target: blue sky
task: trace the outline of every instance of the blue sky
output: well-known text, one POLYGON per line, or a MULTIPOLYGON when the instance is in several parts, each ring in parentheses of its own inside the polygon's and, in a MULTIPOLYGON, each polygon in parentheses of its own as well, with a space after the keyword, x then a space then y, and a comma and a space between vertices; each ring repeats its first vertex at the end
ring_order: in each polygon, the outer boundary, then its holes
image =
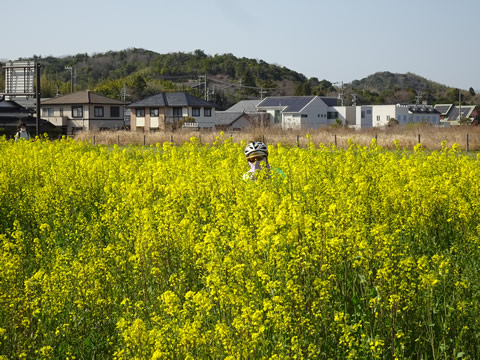
POLYGON ((399 73, 411 72, 442 84, 454 87, 480 89, 479 52, 479 30, 480 0, 447 1, 443 0, 363 0, 291 0, 205 0, 201 1, 185 0, 84 0, 76 2, 61 0, 46 0, 42 1, 24 0, 21 6, 14 3, 2 7, 2 28, 5 34, 0 51, 0 59, 14 60, 20 57, 74 55, 78 53, 90 54, 136 47, 163 53, 201 49, 209 55, 231 53, 238 57, 254 58, 287 67, 308 77, 347 82, 365 77, 379 71, 399 73))

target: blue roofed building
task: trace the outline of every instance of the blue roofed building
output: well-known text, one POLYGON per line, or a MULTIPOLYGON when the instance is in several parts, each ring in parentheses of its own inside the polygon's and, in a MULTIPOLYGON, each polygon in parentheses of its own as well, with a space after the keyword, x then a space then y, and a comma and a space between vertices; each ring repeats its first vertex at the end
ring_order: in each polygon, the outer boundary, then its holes
POLYGON ((324 126, 335 124, 338 114, 334 106, 337 105, 337 98, 314 96, 280 96, 278 97, 268 97, 262 100, 256 107, 258 111, 263 111, 269 113, 272 119, 271 125, 276 126, 280 126, 284 129, 318 128, 324 126))

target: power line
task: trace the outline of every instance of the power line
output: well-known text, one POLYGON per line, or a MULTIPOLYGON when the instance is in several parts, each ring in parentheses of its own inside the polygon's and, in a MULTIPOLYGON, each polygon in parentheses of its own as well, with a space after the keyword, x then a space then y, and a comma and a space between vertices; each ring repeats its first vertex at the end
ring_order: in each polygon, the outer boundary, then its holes
POLYGON ((278 90, 278 88, 270 88, 264 87, 250 86, 242 85, 241 83, 241 79, 239 86, 238 84, 225 82, 212 77, 208 77, 209 80, 214 82, 231 86, 239 88, 253 89, 260 90, 278 90))

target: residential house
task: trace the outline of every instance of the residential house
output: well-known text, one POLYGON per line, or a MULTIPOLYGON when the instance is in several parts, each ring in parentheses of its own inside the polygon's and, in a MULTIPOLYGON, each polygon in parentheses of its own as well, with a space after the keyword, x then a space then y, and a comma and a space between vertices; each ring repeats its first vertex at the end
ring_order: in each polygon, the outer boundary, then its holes
POLYGON ((317 128, 322 126, 334 124, 338 116, 337 111, 332 107, 337 105, 337 98, 313 96, 282 96, 280 97, 268 97, 264 99, 256 106, 257 110, 269 113, 272 118, 272 125, 277 125, 285 129, 317 128))
POLYGON ((468 119, 468 121, 472 122, 476 121, 478 123, 480 115, 479 111, 475 105, 464 105, 458 106, 451 104, 436 104, 435 108, 440 114, 440 120, 442 124, 457 125, 460 123, 460 119, 468 119), (461 110, 461 116, 459 115, 461 110))
POLYGON ((69 134, 78 131, 113 129, 119 129, 124 127, 124 102, 93 93, 88 91, 81 91, 45 100, 41 102, 41 116, 53 124, 63 128, 65 133, 69 134))
POLYGON ((263 100, 257 99, 255 100, 242 100, 232 106, 226 110, 224 111, 231 112, 238 112, 251 113, 255 113, 258 111, 256 107, 263 100))
MULTIPOLYGON (((0 134, 4 134, 8 136, 12 136, 17 132, 19 124, 23 122, 27 127, 28 131, 32 136, 35 135, 36 129, 36 117, 33 116, 33 110, 25 108, 16 101, 10 100, 2 100, 0 103, 0 127, 1 129, 0 134)), ((55 127, 41 118, 38 124, 40 133, 48 132, 51 136, 54 132, 55 127)))
POLYGON ((0 127, 5 128, 11 126, 15 127, 21 122, 27 122, 31 119, 35 120, 32 115, 30 111, 22 106, 16 102, 12 100, 2 100, 0 103, 0 127))
POLYGON ((216 111, 215 130, 230 131, 238 131, 243 130, 247 128, 255 127, 254 120, 247 114, 243 112, 236 112, 222 111, 222 112, 216 111))
POLYGON ((271 120, 271 115, 264 111, 258 111, 256 107, 262 100, 259 99, 255 100, 242 100, 223 112, 216 112, 216 125, 217 129, 228 130, 241 130, 247 127, 269 127, 271 120), (241 122, 240 119, 244 119, 241 122))
POLYGON ((356 129, 360 129, 374 127, 381 127, 388 126, 394 118, 400 125, 405 125, 409 123, 424 123, 436 125, 440 125, 440 113, 430 105, 403 105, 397 104, 395 105, 373 105, 351 106, 338 106, 332 107, 337 111, 338 117, 342 124, 356 129))
POLYGON ((198 124, 198 129, 214 129, 216 116, 215 109, 216 105, 212 103, 186 93, 170 93, 164 92, 146 98, 129 105, 130 111, 131 131, 144 131, 174 129, 181 127, 184 122, 194 122, 198 124))
POLYGON ((334 106, 333 108, 337 114, 337 118, 341 123, 342 125, 350 127, 357 129, 366 128, 372 127, 372 106, 334 106))

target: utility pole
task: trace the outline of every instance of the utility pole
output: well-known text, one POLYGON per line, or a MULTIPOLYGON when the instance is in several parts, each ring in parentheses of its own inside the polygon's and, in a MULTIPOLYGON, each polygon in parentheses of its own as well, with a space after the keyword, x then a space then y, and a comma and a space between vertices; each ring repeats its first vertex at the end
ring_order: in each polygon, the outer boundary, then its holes
POLYGON ((209 101, 209 99, 210 95, 214 96, 215 94, 215 87, 212 88, 214 89, 208 89, 207 93, 207 97, 206 100, 209 101))
POLYGON ((459 124, 461 121, 461 90, 459 87, 459 124))
POLYGON ((75 91, 76 90, 77 76, 76 68, 74 66, 73 71, 73 78, 74 80, 73 85, 74 83, 73 87, 73 91, 75 91))
POLYGON ((36 135, 38 136, 40 135, 39 131, 40 117, 40 98, 41 94, 40 77, 40 72, 41 64, 37 63, 35 68, 36 72, 36 87, 35 91, 36 95, 36 135))
POLYGON ((352 94, 352 106, 356 106, 357 98, 357 94, 353 93, 352 94))
POLYGON ((199 85, 201 85, 203 79, 204 94, 204 98, 206 101, 208 97, 207 82, 207 76, 206 74, 204 75, 199 75, 199 85))
POLYGON ((263 94, 267 92, 262 88, 264 87, 261 87, 260 90, 260 97, 262 101, 263 99, 263 94))
POLYGON ((124 83, 124 85, 121 91, 121 98, 122 102, 125 102, 126 101, 126 97, 128 97, 131 95, 127 93, 126 85, 124 83))
POLYGON ((73 67, 71 66, 65 66, 65 70, 70 70, 71 76, 71 93, 73 93, 73 67))
POLYGON ((421 95, 417 95, 415 96, 416 104, 417 105, 421 104, 420 103, 420 99, 421 101, 422 97, 421 95))
POLYGON ((337 98, 341 100, 341 106, 344 106, 344 94, 343 90, 344 84, 343 86, 343 81, 339 82, 336 82, 331 85, 340 84, 341 84, 341 89, 337 97, 337 98))

